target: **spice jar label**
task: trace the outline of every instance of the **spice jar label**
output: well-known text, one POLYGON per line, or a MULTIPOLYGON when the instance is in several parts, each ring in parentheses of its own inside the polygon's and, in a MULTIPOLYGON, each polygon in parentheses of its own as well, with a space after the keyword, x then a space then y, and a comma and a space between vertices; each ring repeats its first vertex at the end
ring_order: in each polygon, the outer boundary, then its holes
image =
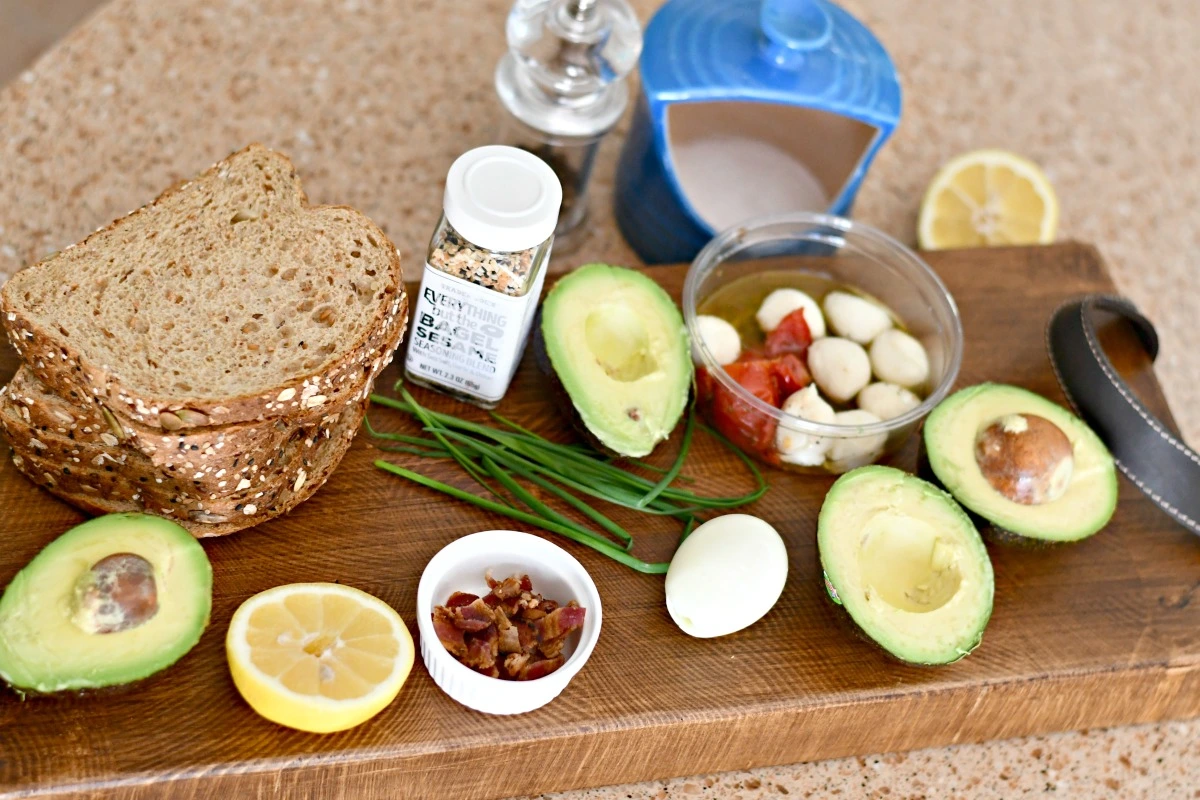
POLYGON ((479 397, 486 402, 498 402, 505 393, 520 360, 532 321, 546 270, 539 270, 533 284, 523 297, 510 296, 445 273, 436 267, 426 264, 415 311, 411 319, 412 337, 406 359, 406 372, 425 381, 479 397))

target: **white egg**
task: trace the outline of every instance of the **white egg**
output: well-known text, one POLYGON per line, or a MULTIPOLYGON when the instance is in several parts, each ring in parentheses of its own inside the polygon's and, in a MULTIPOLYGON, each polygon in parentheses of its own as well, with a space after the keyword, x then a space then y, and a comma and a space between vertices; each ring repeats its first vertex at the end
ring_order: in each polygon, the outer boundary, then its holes
POLYGON ((738 631, 756 622, 770 610, 781 595, 787 576, 787 552, 783 540, 771 525, 756 517, 744 514, 730 514, 715 518, 698 526, 680 545, 671 561, 665 580, 666 604, 672 619, 687 634, 700 638, 717 637, 738 631))
MULTIPOLYGON (((829 468, 837 472, 844 472, 873 462, 882 455, 887 438, 887 434, 874 434, 867 436, 852 436, 833 439, 829 452, 829 468)), ((834 423, 838 425, 857 426, 878 423, 881 419, 869 411, 854 409, 836 413, 834 423)))
MULTIPOLYGON (((823 463, 832 440, 828 438, 802 432, 791 426, 785 418, 779 424, 776 430, 776 449, 782 461, 801 466, 817 466, 823 463)), ((790 395, 783 404, 782 411, 792 417, 822 423, 834 423, 835 411, 820 395, 815 385, 810 385, 790 395)))
POLYGON ((830 328, 838 335, 864 345, 874 339, 879 333, 892 327, 893 322, 887 311, 875 303, 847 292, 833 291, 826 295, 823 302, 824 312, 830 328))
POLYGON ((871 364, 866 351, 859 344, 840 337, 828 337, 812 343, 807 353, 808 367, 813 379, 826 396, 838 403, 846 403, 870 382, 871 364))
POLYGON ((756 314, 756 318, 761 329, 766 333, 773 331, 787 315, 798 309, 803 309, 805 321, 814 340, 825 336, 826 332, 825 320, 819 306, 814 299, 802 291, 791 288, 781 288, 773 291, 765 297, 756 314))
POLYGON ((920 342, 910 335, 897 329, 890 329, 879 334, 870 345, 870 363, 875 375, 881 380, 908 388, 916 387, 925 383, 929 376, 929 363, 927 354, 920 342))
MULTIPOLYGON (((697 338, 703 341, 712 357, 722 366, 735 362, 741 354, 740 336, 732 324, 719 317, 708 315, 701 315, 696 318, 696 328, 697 338)), ((702 365, 704 361, 699 350, 699 340, 692 342, 692 355, 694 362, 702 365)))
POLYGON ((883 382, 876 382, 867 386, 858 393, 857 402, 860 409, 870 412, 884 420, 898 417, 918 406, 921 401, 919 397, 909 390, 894 384, 883 382))

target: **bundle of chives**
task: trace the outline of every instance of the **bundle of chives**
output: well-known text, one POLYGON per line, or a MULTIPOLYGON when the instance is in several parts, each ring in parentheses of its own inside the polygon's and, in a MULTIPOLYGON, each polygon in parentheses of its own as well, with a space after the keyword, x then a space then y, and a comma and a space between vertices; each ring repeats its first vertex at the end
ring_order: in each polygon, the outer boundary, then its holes
POLYGON ((669 563, 649 563, 632 556, 633 535, 580 497, 589 497, 649 514, 674 517, 684 524, 681 541, 693 530, 700 512, 735 508, 758 500, 768 488, 764 478, 752 461, 717 432, 697 421, 690 409, 677 458, 667 470, 632 459, 630 465, 661 474, 655 482, 617 466, 612 459, 584 445, 554 443, 496 414, 491 416, 504 427, 492 427, 428 409, 422 406, 400 385, 401 400, 372 394, 372 403, 409 414, 417 419, 427 436, 379 432, 366 422, 369 435, 395 443, 381 449, 429 458, 452 459, 497 499, 475 495, 381 459, 375 462, 376 467, 474 505, 566 537, 643 573, 665 574, 669 563), (756 489, 743 495, 709 497, 675 485, 690 480, 680 476, 697 424, 724 444, 745 463, 756 482, 756 489), (546 505, 521 484, 522 479, 561 500, 595 524, 604 533, 579 523, 546 505))

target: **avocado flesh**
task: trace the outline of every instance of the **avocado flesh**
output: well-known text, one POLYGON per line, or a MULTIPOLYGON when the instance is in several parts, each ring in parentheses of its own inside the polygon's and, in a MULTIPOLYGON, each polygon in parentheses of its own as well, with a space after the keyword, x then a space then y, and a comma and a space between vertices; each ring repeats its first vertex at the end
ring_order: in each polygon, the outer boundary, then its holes
POLYGON ((1100 438, 1082 421, 1062 407, 1028 390, 1008 385, 987 383, 959 390, 937 406, 926 421, 923 434, 928 463, 940 482, 961 504, 999 528, 1023 537, 1050 542, 1070 542, 1089 537, 1104 527, 1115 511, 1119 486, 1114 461, 1100 438), (975 443, 978 432, 999 418, 1016 414, 1038 415, 1057 425, 1071 443, 1074 466, 1065 493, 1050 502, 1026 506, 1004 497, 989 484, 975 460, 975 443))
POLYGON ((134 682, 172 665, 195 645, 208 622, 211 606, 212 570, 202 546, 183 527, 159 517, 132 513, 99 517, 75 527, 49 544, 15 576, 0 599, 0 678, 19 690, 43 693, 104 687, 134 682), (112 633, 87 633, 76 621, 75 587, 96 562, 116 553, 130 553, 145 559, 154 569, 158 608, 151 618, 136 627, 112 633))
POLYGON ((685 410, 693 372, 687 333, 682 316, 668 294, 649 277, 630 269, 591 263, 562 278, 544 300, 540 330, 546 354, 583 427, 606 448, 622 456, 639 457, 649 454, 660 441, 666 440, 685 410))
POLYGON ((865 466, 844 474, 830 489, 820 511, 817 536, 819 556, 830 596, 839 603, 866 636, 896 657, 908 663, 934 665, 950 663, 966 656, 979 645, 993 606, 994 578, 988 552, 968 516, 947 493, 920 479, 890 467, 865 466))

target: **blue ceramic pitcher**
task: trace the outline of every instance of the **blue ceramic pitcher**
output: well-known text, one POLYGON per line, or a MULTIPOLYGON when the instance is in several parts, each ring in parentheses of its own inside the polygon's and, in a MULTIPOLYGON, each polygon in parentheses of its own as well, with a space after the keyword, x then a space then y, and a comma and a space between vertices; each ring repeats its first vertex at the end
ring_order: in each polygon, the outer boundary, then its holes
POLYGON ((894 65, 879 41, 854 17, 828 0, 669 0, 647 26, 640 68, 642 92, 618 167, 615 198, 617 222, 629 243, 647 263, 687 262, 718 232, 757 215, 803 210, 847 215, 867 168, 900 119, 901 92, 894 65))

